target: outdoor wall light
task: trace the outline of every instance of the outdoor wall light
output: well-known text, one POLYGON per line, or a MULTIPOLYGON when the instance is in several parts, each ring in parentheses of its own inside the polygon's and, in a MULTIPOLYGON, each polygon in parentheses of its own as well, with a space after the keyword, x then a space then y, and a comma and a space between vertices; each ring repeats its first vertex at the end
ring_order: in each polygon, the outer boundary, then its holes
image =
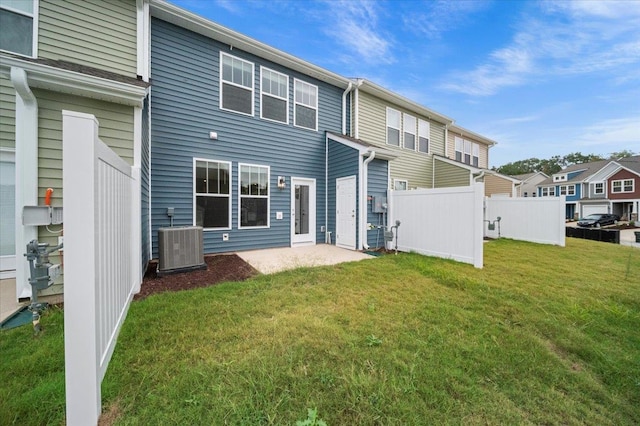
POLYGON ((278 176, 278 184, 277 184, 279 189, 284 189, 286 186, 286 180, 284 176, 278 176))
POLYGON ((209 131, 209 138, 212 140, 216 140, 218 139, 218 135, 217 132, 215 132, 211 131, 210 133, 209 131))

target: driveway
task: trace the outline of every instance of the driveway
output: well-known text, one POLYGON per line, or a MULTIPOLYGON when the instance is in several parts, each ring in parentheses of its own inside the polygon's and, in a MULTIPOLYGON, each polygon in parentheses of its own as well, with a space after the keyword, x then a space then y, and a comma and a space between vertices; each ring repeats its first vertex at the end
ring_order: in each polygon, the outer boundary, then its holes
POLYGON ((291 248, 291 247, 267 249, 238 252, 236 254, 260 272, 264 274, 269 274, 281 271, 303 267, 330 265, 347 262, 369 259, 374 257, 360 252, 340 248, 333 245, 323 244, 314 245, 291 248))

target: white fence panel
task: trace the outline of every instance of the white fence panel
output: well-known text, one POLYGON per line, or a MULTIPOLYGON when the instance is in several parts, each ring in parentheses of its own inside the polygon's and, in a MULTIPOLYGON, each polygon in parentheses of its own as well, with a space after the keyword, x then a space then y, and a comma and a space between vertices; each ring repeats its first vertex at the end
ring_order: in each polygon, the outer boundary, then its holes
MULTIPOLYGON (((499 226, 500 236, 513 239, 553 245, 565 246, 565 196, 553 197, 524 198, 520 197, 512 198, 485 198, 485 220, 491 222, 495 221, 497 217, 501 218, 499 226)), ((498 238, 498 225, 496 221, 496 230, 485 230, 487 237, 498 238)))
POLYGON ((411 251, 426 255, 452 259, 471 264, 478 268, 483 267, 483 206, 484 184, 476 182, 473 186, 436 189, 425 189, 406 191, 390 191, 390 225, 394 224, 396 220, 400 220, 401 224, 398 230, 398 250, 406 252, 411 251))
POLYGON ((139 172, 130 166, 98 139, 98 123, 93 115, 63 111, 63 169, 65 244, 64 299, 66 419, 68 425, 96 425, 101 409, 101 384, 116 343, 117 336, 133 296, 139 289, 141 279, 140 262, 135 256, 140 245, 139 215, 136 211, 139 172))

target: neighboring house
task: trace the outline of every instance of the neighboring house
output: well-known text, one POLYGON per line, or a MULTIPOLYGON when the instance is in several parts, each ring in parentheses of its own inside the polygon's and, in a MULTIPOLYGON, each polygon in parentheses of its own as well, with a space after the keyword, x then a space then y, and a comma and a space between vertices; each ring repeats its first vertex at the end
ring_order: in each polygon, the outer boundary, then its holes
POLYGON ((359 79, 349 97, 351 101, 349 136, 393 153, 397 157, 390 165, 390 188, 398 190, 421 188, 432 188, 434 184, 433 166, 434 154, 445 155, 447 126, 452 124, 453 120, 367 80, 359 79))
POLYGON ((170 226, 197 225, 204 227, 204 251, 210 253, 322 243, 328 241, 350 249, 367 248, 368 191, 386 193, 388 177, 388 160, 394 156, 344 135, 348 111, 347 95, 354 85, 352 81, 271 47, 165 2, 153 1, 151 7, 151 37, 153 90, 151 112, 152 138, 151 159, 153 254, 158 255, 157 229, 170 226), (173 218, 166 214, 172 208, 173 218))
MULTIPOLYGON (((28 264, 23 256, 28 242, 36 238, 41 242, 57 245, 62 226, 22 226, 21 219, 23 206, 43 205, 46 188, 54 188, 52 206, 62 206, 62 110, 71 110, 95 115, 100 125, 99 137, 126 161, 142 170, 141 192, 134 202, 142 205, 143 224, 148 211, 144 209, 147 192, 144 180, 148 172, 148 162, 144 161, 144 150, 148 143, 145 102, 148 84, 148 45, 146 38, 148 2, 140 0, 106 2, 98 0, 73 1, 41 0, 22 0, 15 2, 0 1, 0 18, 3 27, 0 33, 0 174, 2 183, 0 265, 0 285, 16 286, 17 299, 31 296, 31 288, 28 284, 28 264)), ((46 291, 42 295, 60 294, 62 278, 46 291)), ((145 264, 150 255, 143 245, 141 261, 145 264)), ((52 256, 52 262, 59 262, 58 256, 52 256)))
POLYGON ((521 181, 515 178, 492 171, 486 171, 483 179, 485 186, 485 196, 496 196, 517 197, 520 189, 521 181))
POLYGON ((635 156, 618 160, 615 162, 619 167, 607 177, 607 183, 606 187, 611 201, 611 212, 618 215, 624 220, 638 220, 638 213, 640 210, 640 156, 635 156))
POLYGON ((549 177, 549 176, 542 172, 533 172, 531 173, 523 174, 511 176, 513 178, 521 181, 521 185, 517 188, 517 197, 537 197, 537 185, 549 177))

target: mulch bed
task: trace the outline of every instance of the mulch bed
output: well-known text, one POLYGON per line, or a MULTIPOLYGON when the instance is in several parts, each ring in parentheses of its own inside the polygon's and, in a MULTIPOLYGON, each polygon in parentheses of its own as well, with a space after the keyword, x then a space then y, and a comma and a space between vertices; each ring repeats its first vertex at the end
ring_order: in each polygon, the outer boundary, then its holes
POLYGON ((134 300, 141 300, 153 294, 164 292, 185 290, 211 286, 222 282, 231 281, 243 281, 260 273, 236 254, 227 254, 225 255, 219 255, 205 256, 206 269, 192 271, 188 272, 171 274, 158 277, 156 273, 157 266, 157 262, 151 261, 142 283, 140 292, 134 296, 134 300))

